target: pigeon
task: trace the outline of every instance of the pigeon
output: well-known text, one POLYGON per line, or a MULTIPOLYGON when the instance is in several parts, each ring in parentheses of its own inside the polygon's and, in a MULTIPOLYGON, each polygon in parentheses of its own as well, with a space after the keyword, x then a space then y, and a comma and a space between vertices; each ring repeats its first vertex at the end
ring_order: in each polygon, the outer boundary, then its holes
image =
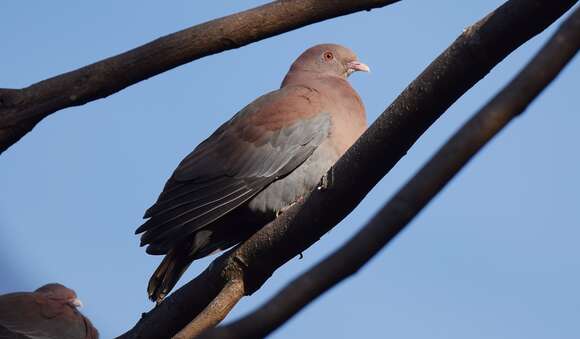
POLYGON ((0 296, 0 339, 98 339, 98 332, 88 319, 77 310, 82 304, 74 291, 58 283, 53 283, 42 286, 33 292, 19 292, 7 294, 0 296))
POLYGON ((165 256, 149 281, 147 290, 150 299, 159 303, 171 290, 192 261, 229 248, 243 241, 318 186, 323 176, 367 128, 366 114, 361 98, 348 82, 347 77, 357 71, 369 72, 369 67, 360 61, 351 49, 335 44, 320 44, 307 49, 292 64, 279 89, 268 93, 254 100, 221 126, 182 160, 166 183, 157 201, 145 212, 144 219, 149 219, 134 232, 141 235, 141 246, 145 246, 148 254, 165 256))

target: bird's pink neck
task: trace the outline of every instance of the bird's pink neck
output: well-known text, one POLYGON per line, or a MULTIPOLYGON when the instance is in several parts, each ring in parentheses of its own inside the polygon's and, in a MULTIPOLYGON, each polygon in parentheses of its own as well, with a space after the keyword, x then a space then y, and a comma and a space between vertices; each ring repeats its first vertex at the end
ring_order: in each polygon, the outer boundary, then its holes
POLYGON ((295 85, 303 85, 307 86, 310 84, 318 82, 323 81, 328 78, 336 78, 336 80, 341 80, 345 81, 346 79, 336 76, 320 73, 309 71, 292 70, 287 73, 281 85, 281 88, 286 86, 295 85))

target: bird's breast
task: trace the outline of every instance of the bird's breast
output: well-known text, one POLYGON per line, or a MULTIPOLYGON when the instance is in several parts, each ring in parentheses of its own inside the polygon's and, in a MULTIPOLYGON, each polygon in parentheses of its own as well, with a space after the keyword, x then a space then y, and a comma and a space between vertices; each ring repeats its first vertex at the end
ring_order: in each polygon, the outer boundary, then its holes
POLYGON ((346 80, 342 81, 334 81, 327 84, 323 84, 325 87, 324 92, 328 98, 324 100, 325 104, 325 110, 331 112, 331 119, 332 123, 330 135, 330 142, 340 157, 354 143, 367 128, 367 120, 364 106, 359 96, 346 80))
POLYGON ((289 206, 316 188, 323 176, 358 138, 365 131, 367 124, 365 110, 361 100, 358 95, 346 80, 338 79, 318 79, 314 81, 310 81, 309 86, 296 86, 300 98, 316 106, 315 112, 329 112, 331 119, 331 124, 329 133, 323 141, 307 160, 286 176, 275 181, 270 184, 249 202, 250 209, 264 213, 275 213, 289 206))

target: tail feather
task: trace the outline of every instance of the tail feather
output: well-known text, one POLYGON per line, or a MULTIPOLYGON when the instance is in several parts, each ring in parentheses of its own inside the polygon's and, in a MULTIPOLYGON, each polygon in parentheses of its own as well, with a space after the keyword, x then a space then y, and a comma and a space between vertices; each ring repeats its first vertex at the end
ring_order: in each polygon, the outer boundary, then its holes
POLYGON ((179 279, 194 260, 207 256, 219 250, 224 250, 234 245, 247 238, 260 227, 269 221, 269 217, 265 217, 261 215, 257 215, 247 210, 238 210, 238 212, 232 213, 222 218, 219 223, 211 224, 199 230, 177 243, 171 244, 161 244, 153 243, 148 246, 163 246, 164 251, 158 251, 166 254, 164 258, 149 280, 147 291, 150 299, 155 302, 160 303, 164 298, 174 287, 179 279), (168 251, 164 252, 167 247, 168 251))
POLYGON ((147 292, 148 290, 149 299, 159 304, 172 289, 191 263, 193 259, 185 253, 179 253, 179 247, 170 250, 153 274, 149 281, 148 287, 147 292))

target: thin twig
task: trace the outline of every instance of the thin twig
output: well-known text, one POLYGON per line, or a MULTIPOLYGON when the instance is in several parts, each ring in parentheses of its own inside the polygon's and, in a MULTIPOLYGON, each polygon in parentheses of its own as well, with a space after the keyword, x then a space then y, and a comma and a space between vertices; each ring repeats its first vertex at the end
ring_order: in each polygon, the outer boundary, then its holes
POLYGON ((341 281, 355 273, 396 236, 463 167, 489 141, 515 117, 521 113, 559 73, 574 56, 580 48, 580 8, 578 8, 561 26, 549 41, 517 76, 498 94, 459 130, 421 169, 373 218, 369 223, 341 248, 290 283, 264 305, 252 313, 233 323, 206 332, 201 338, 208 339, 245 338, 263 338, 284 323, 309 303, 341 281))
POLYGON ((213 301, 198 315, 194 319, 171 339, 189 339, 194 338, 206 330, 214 327, 225 318, 230 311, 243 296, 244 294, 243 280, 236 279, 228 282, 213 301))

